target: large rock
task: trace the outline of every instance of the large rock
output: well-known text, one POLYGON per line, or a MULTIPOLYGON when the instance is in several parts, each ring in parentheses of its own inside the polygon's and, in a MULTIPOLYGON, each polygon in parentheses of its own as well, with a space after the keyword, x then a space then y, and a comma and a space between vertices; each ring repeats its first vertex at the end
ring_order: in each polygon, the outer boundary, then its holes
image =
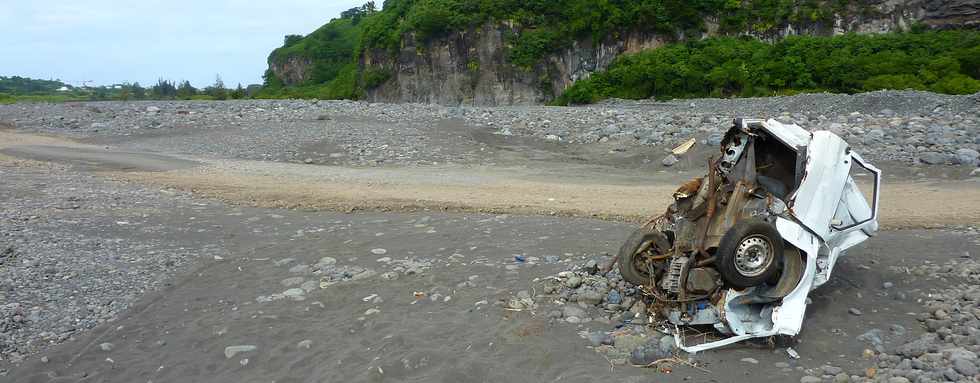
POLYGON ((976 375, 980 372, 975 364, 969 360, 962 358, 957 358, 952 360, 952 365, 954 369, 959 373, 965 376, 971 377, 976 375))
POLYGON ((873 129, 866 134, 863 140, 864 144, 868 145, 876 143, 884 140, 885 136, 885 132, 881 129, 873 129))
POLYGON ((652 342, 633 349, 630 355, 630 362, 635 365, 639 365, 643 366, 648 365, 658 360, 673 356, 669 353, 665 353, 661 348, 658 341, 656 342, 652 342))
POLYGON ((945 164, 947 156, 943 154, 936 152, 924 152, 919 154, 919 160, 926 164, 934 165, 945 164))
POLYGON ((956 163, 966 165, 976 165, 978 162, 978 158, 980 158, 980 152, 972 149, 964 148, 956 151, 954 159, 955 159, 956 163))
POLYGON ((922 355, 928 352, 933 352, 937 351, 939 347, 936 341, 936 334, 925 334, 918 339, 899 346, 895 350, 897 354, 909 358, 914 358, 922 355))
POLYGON ((583 287, 577 290, 576 293, 577 301, 590 305, 596 305, 602 302, 604 294, 598 291, 593 288, 583 286, 583 287))

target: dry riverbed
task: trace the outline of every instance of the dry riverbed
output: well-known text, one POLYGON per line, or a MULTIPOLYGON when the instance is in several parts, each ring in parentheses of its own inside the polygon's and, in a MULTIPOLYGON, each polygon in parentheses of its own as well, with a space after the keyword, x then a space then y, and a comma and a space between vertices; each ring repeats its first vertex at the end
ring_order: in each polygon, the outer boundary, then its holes
MULTIPOLYGON (((83 131, 53 125, 31 126, 22 122, 37 115, 2 109, 3 120, 20 119, 17 128, 0 131, 0 382, 99 381, 597 381, 934 381, 970 379, 980 341, 977 313, 980 242, 980 188, 970 166, 910 164, 899 152, 878 151, 887 175, 882 202, 884 231, 843 258, 830 283, 813 292, 803 331, 791 346, 802 358, 790 358, 785 344, 748 343, 692 356, 684 354, 667 369, 632 367, 629 355, 636 347, 658 343, 662 333, 627 322, 616 274, 588 276, 610 281, 599 301, 557 303, 567 291, 544 291, 541 280, 608 260, 638 220, 662 210, 676 184, 697 175, 710 146, 670 167, 661 165, 662 147, 605 142, 555 143, 545 137, 500 135, 500 126, 478 126, 457 115, 409 122, 344 120, 366 108, 399 112, 403 106, 359 106, 344 117, 336 104, 322 121, 315 115, 292 131, 258 112, 224 120, 198 115, 198 121, 150 132, 119 127, 89 129, 93 123, 76 116, 83 131), (351 144, 363 138, 396 139, 396 132, 412 135, 393 151, 353 157, 351 144)), ((98 103, 78 105, 56 113, 117 114, 116 122, 131 118, 119 111, 134 105, 141 118, 152 119, 168 110, 147 112, 151 104, 98 103)), ((191 103, 174 110, 208 110, 212 104, 191 103)), ((257 103, 277 116, 287 112, 257 103)))

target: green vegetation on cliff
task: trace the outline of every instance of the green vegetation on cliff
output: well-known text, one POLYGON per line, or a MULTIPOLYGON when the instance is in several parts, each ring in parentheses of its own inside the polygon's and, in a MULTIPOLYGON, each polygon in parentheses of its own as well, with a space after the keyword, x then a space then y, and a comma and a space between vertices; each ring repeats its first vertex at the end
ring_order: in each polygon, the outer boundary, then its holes
POLYGON ((589 103, 608 98, 640 99, 654 97, 660 99, 700 97, 741 97, 821 91, 848 93, 886 89, 916 89, 952 94, 966 94, 980 91, 980 31, 943 31, 939 32, 903 33, 876 35, 846 35, 831 37, 793 36, 772 44, 748 38, 715 38, 667 46, 618 58, 605 72, 596 73, 586 80, 578 81, 556 100, 556 104, 589 103))
POLYGON ((722 32, 752 31, 763 34, 789 22, 825 22, 850 5, 852 0, 387 0, 379 11, 373 1, 349 10, 307 36, 286 35, 283 46, 270 53, 269 64, 282 68, 301 65, 312 68, 300 78, 280 78, 271 69, 265 73, 265 97, 359 98, 365 89, 379 85, 392 75, 378 67, 366 72, 360 63, 363 52, 379 50, 394 53, 401 47, 402 39, 410 36, 420 42, 447 36, 452 32, 475 28, 483 24, 505 22, 514 26, 515 32, 508 37, 510 48, 507 59, 520 68, 530 69, 548 54, 569 46, 573 41, 590 38, 594 41, 619 38, 622 33, 630 31, 656 32, 670 39, 699 35, 704 29, 703 21, 706 16, 716 16, 722 32))
MULTIPOLYGON (((386 0, 380 11, 373 2, 348 10, 308 36, 286 36, 283 46, 269 54, 270 65, 260 97, 346 98, 361 99, 367 90, 385 84, 394 74, 391 62, 365 62, 367 58, 397 59, 406 38, 422 43, 489 24, 507 25, 507 61, 521 70, 551 72, 544 57, 580 41, 600 42, 624 38, 626 33, 653 33, 675 43, 659 49, 621 58, 608 71, 576 84, 560 97, 559 103, 583 103, 609 97, 639 98, 654 97, 752 96, 811 91, 853 92, 889 88, 925 89, 947 93, 965 93, 976 89, 977 32, 935 32, 890 34, 882 36, 796 37, 781 39, 780 32, 785 26, 831 28, 835 15, 870 15, 869 1, 845 0, 386 0), (771 44, 752 38, 713 38, 687 43, 707 31, 706 19, 716 22, 717 34, 730 35, 749 33, 777 41, 771 44)), ((480 62, 469 62, 468 69, 479 68, 480 62)))

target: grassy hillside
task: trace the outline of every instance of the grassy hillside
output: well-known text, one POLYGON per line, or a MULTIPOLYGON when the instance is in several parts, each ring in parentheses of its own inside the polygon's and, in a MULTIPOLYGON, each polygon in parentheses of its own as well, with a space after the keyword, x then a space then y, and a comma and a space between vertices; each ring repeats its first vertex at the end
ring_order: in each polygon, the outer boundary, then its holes
POLYGON ((655 98, 661 99, 699 97, 742 97, 822 91, 850 93, 883 89, 918 89, 950 94, 967 94, 980 91, 980 31, 943 31, 878 35, 847 35, 832 37, 795 36, 770 44, 747 38, 715 38, 669 46, 619 58, 607 71, 595 74, 588 79, 577 82, 555 101, 559 104, 588 103, 611 97, 632 99, 655 98))
POLYGON ((265 75, 266 88, 262 95, 268 97, 283 97, 358 98, 366 88, 378 85, 391 76, 388 72, 357 67, 358 59, 365 50, 397 50, 404 36, 412 36, 422 42, 492 21, 513 23, 520 32, 507 37, 511 48, 508 55, 509 61, 519 67, 529 68, 539 62, 545 55, 569 46, 574 40, 589 37, 596 39, 613 38, 627 30, 651 30, 668 36, 695 35, 703 31, 703 17, 710 15, 717 16, 723 33, 750 30, 763 33, 788 22, 817 22, 830 20, 834 12, 842 11, 855 2, 850 0, 530 0, 387 0, 380 11, 373 1, 348 11, 307 36, 286 36, 283 47, 274 50, 269 57, 269 63, 282 65, 292 59, 310 60, 313 73, 303 82, 289 84, 269 70, 265 75))
MULTIPOLYGON (((516 67, 529 69, 541 63, 546 55, 571 46, 573 41, 590 38, 594 41, 618 37, 628 31, 654 32, 678 42, 703 33, 707 15, 717 20, 720 33, 736 35, 745 32, 774 37, 779 29, 788 24, 830 24, 835 14, 867 14, 874 12, 856 0, 387 0, 379 11, 373 2, 350 10, 307 36, 287 36, 283 46, 270 53, 269 63, 278 66, 310 63, 304 81, 279 78, 271 69, 265 73, 265 87, 259 97, 347 98, 358 99, 369 89, 387 81, 393 74, 381 68, 359 66, 364 51, 397 53, 405 37, 424 42, 489 22, 508 22, 516 27, 508 37, 507 60, 516 67)), ((968 44, 976 44, 976 32, 901 34, 879 38, 858 36, 792 38, 772 45, 753 39, 715 38, 688 44, 680 43, 620 59, 612 69, 570 89, 558 100, 563 103, 589 102, 608 97, 659 97, 744 96, 811 91, 851 92, 887 88, 916 88, 948 93, 962 93, 974 89, 977 77, 968 44)))

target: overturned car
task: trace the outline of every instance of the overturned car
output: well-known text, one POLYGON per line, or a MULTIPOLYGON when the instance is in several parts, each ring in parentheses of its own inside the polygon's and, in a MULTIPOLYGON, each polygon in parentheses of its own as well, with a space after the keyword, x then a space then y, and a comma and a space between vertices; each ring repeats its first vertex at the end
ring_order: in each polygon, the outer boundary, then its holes
POLYGON ((721 141, 721 156, 710 161, 707 175, 684 184, 674 194, 674 203, 664 212, 633 233, 622 246, 618 255, 619 268, 624 279, 640 287, 656 320, 674 332, 677 346, 688 352, 696 352, 726 345, 750 338, 798 334, 801 328, 808 293, 828 281, 835 264, 845 250, 873 236, 877 230, 880 171, 854 152, 842 138, 828 131, 809 132, 796 125, 769 120, 737 119, 721 141), (713 326, 722 336, 690 344, 685 337, 682 328, 698 325, 713 326), (861 193, 852 175, 863 174, 873 177, 873 189, 868 197, 861 193))

